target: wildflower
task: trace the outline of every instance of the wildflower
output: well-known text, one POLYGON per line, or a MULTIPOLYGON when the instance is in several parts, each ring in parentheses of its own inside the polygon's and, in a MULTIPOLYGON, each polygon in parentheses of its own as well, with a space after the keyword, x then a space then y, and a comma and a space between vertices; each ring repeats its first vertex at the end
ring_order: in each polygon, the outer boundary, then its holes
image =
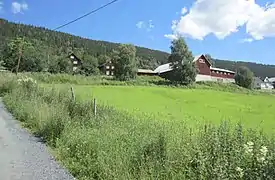
POLYGON ((252 153, 253 151, 253 149, 254 143, 250 141, 248 142, 244 145, 245 152, 248 154, 252 153))
POLYGON ((260 151, 263 156, 267 156, 266 155, 268 151, 267 147, 266 146, 262 146, 260 150, 260 151))
POLYGON ((243 169, 239 167, 237 167, 236 170, 239 174, 240 178, 242 178, 244 174, 243 169))
POLYGON ((257 156, 257 161, 261 163, 264 163, 266 159, 266 157, 268 150, 266 146, 262 146, 260 150, 260 153, 258 157, 257 156))

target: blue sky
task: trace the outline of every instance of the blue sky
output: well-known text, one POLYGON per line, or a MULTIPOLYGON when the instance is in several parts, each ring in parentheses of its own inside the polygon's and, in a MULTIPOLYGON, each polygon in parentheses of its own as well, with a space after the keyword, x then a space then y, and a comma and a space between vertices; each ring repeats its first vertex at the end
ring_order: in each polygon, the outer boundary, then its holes
MULTIPOLYGON (((275 60, 273 56, 275 41, 275 16, 274 1, 270 1, 268 5, 266 0, 232 0, 228 2, 217 0, 202 0, 198 3, 192 0, 175 0, 171 1, 165 0, 121 0, 116 3, 98 12, 59 30, 76 35, 93 39, 124 43, 132 43, 137 45, 169 52, 170 39, 182 35, 186 37, 186 41, 194 55, 204 53, 210 53, 213 57, 221 59, 238 60, 255 62, 267 64, 275 64, 275 60), (175 19, 174 26, 171 25, 175 19)), ((81 2, 74 0, 60 0, 56 1, 52 0, 37 1, 31 0, 20 1, 4 0, 0 1, 0 17, 11 21, 42 26, 53 29, 62 24, 96 8, 110 1, 111 0, 81 0, 81 2)))

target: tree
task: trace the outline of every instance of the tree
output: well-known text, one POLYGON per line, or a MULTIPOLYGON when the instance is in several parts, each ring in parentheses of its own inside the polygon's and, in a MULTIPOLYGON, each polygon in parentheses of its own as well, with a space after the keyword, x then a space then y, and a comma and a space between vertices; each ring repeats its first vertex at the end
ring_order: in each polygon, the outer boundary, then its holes
POLYGON ((254 74, 253 73, 250 69, 244 66, 240 66, 239 68, 238 66, 234 79, 235 77, 235 80, 236 84, 242 87, 251 89, 252 87, 254 74))
POLYGON ((117 51, 114 51, 114 55, 113 56, 114 60, 114 64, 115 68, 114 73, 115 78, 123 81, 135 78, 136 76, 137 71, 136 58, 136 49, 133 45, 127 44, 122 44, 118 47, 117 51))
POLYGON ((81 74, 85 74, 86 76, 91 75, 97 75, 99 74, 98 63, 97 58, 93 57, 94 56, 85 55, 82 60, 83 60, 81 68, 81 74))
POLYGON ((196 78, 197 70, 193 61, 194 58, 191 51, 189 51, 188 47, 185 42, 185 41, 181 36, 180 38, 172 41, 171 50, 171 54, 168 59, 168 61, 173 64, 172 65, 173 70, 167 77, 167 79, 171 80, 173 82, 184 84, 186 85, 195 82, 196 78))
POLYGON ((30 56, 31 55, 25 52, 32 48, 34 48, 31 43, 27 41, 24 38, 18 37, 14 39, 11 39, 7 44, 3 52, 3 58, 6 68, 9 70, 18 72, 19 71, 24 71, 26 66, 24 66, 25 61, 23 60, 28 56, 30 56))
POLYGON ((213 58, 212 58, 210 54, 205 54, 206 59, 211 63, 212 67, 215 67, 215 62, 213 58))

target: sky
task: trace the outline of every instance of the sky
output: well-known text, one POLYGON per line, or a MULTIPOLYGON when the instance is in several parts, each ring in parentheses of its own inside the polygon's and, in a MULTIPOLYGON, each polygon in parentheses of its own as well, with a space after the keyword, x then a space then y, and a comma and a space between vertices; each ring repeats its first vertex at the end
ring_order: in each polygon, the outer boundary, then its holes
MULTIPOLYGON (((93 14, 59 30, 79 36, 97 40, 102 40, 123 43, 128 43, 153 49, 170 52, 170 48, 171 40, 183 36, 193 55, 204 54, 209 54, 215 58, 227 60, 256 62, 266 64, 275 64, 275 0, 165 0, 119 0, 119 1, 93 14)), ((22 1, 6 0, 0 0, 0 17, 10 21, 41 26, 53 29, 111 1, 109 0, 83 0, 79 1, 73 0, 26 0, 22 1)))

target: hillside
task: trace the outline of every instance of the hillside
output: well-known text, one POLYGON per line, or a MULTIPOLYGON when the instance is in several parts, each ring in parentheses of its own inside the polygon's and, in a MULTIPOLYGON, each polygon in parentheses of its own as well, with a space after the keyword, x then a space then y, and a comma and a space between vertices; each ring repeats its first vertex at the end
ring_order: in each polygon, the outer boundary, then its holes
MULTIPOLYGON (((21 36, 25 36, 28 41, 32 42, 37 51, 40 51, 40 58, 49 59, 55 59, 51 57, 60 56, 65 56, 71 50, 75 51, 84 52, 90 56, 98 57, 101 55, 108 55, 119 45, 116 43, 101 41, 92 40, 76 36, 74 36, 66 33, 54 31, 41 27, 37 27, 29 25, 19 24, 0 19, 0 42, 4 42, 0 44, 0 49, 1 55, 4 50, 7 40, 14 38, 19 35, 21 36)), ((159 65, 167 62, 168 53, 156 50, 154 50, 142 47, 137 47, 137 55, 139 60, 138 64, 139 68, 148 68, 153 69, 159 65)), ((236 62, 225 60, 214 59, 215 63, 217 67, 235 70, 237 66, 243 65, 248 67, 254 72, 256 76, 264 77, 269 76, 275 76, 275 65, 267 65, 245 62, 236 62)))

